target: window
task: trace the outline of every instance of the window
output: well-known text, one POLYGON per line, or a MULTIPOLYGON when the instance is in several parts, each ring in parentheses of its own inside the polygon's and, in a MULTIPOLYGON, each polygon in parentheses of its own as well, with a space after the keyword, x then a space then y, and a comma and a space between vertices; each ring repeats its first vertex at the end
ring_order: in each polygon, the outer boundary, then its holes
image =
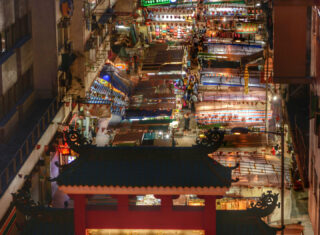
POLYGON ((0 53, 2 53, 12 49, 15 44, 24 37, 30 34, 31 33, 30 26, 30 15, 29 13, 16 20, 16 23, 15 23, 11 25, 2 32, 0 32, 0 53))

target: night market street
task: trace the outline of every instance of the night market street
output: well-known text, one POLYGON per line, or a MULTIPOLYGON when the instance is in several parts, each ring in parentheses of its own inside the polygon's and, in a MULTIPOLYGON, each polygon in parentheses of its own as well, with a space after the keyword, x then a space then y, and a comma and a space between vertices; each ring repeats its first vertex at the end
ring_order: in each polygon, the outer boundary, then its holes
POLYGON ((42 2, 19 0, 0 4, 1 71, 0 78, 0 234, 54 234, 99 235, 134 234, 243 235, 276 234, 305 235, 320 234, 319 205, 319 127, 320 123, 318 85, 319 1, 252 0, 47 0, 42 2))

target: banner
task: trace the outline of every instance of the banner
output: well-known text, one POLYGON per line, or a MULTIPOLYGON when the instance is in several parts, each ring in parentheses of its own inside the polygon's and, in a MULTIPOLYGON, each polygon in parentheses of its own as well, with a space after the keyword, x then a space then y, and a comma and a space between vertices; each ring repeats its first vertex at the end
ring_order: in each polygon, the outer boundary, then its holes
POLYGON ((245 67, 244 78, 245 83, 244 86, 244 93, 247 94, 248 94, 249 88, 248 86, 249 82, 249 77, 248 66, 245 67))
POLYGON ((273 67, 273 61, 271 57, 269 57, 269 58, 265 60, 265 63, 264 68, 261 74, 260 83, 266 83, 266 80, 268 76, 268 83, 273 83, 272 75, 273 67))

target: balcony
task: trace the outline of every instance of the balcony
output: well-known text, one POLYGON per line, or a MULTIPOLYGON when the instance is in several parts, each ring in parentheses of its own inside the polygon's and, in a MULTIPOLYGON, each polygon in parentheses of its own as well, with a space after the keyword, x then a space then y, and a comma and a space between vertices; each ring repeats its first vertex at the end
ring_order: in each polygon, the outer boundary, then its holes
POLYGON ((19 125, 18 129, 8 142, 5 144, 0 144, 0 150, 1 154, 0 163, 0 198, 2 196, 27 159, 41 137, 48 127, 60 108, 60 104, 56 98, 54 99, 38 100, 34 102, 34 105, 29 108, 28 112, 23 120, 25 120, 19 125))

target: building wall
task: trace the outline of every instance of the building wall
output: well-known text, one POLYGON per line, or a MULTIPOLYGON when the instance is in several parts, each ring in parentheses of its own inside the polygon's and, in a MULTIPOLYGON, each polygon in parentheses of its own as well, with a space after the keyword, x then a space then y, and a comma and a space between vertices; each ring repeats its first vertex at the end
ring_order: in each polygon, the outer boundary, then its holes
MULTIPOLYGON (((318 139, 319 137, 314 134, 310 133, 310 161, 309 170, 310 168, 309 175, 310 186, 309 191, 309 214, 313 229, 314 233, 315 234, 319 234, 320 231, 319 226, 320 226, 319 221, 320 219, 319 214, 320 210, 319 203, 320 198, 319 195, 319 188, 320 178, 319 180, 320 172, 320 161, 319 157, 320 155, 320 151, 318 147, 318 139)), ((311 133, 314 128, 315 126, 315 119, 311 119, 310 124, 311 133)))
POLYGON ((6 93, 9 89, 10 88, 16 83, 17 79, 17 61, 16 54, 14 54, 4 62, 1 67, 2 67, 2 90, 1 94, 2 94, 6 93))
POLYGON ((97 32, 92 31, 91 22, 92 16, 95 15, 98 22, 100 17, 107 8, 113 6, 116 2, 115 0, 97 1, 98 3, 95 8, 89 10, 89 7, 84 6, 83 1, 79 0, 74 0, 74 11, 73 16, 71 20, 70 31, 70 38, 73 44, 73 48, 77 58, 71 68, 73 77, 80 82, 80 86, 81 85, 85 88, 80 92, 78 92, 81 97, 85 97, 85 91, 88 91, 93 81, 97 76, 102 66, 107 58, 107 53, 103 54, 102 50, 104 45, 97 45, 97 32), (91 39, 95 40, 94 46, 89 50, 86 46, 87 42, 91 39), (99 61, 95 60, 99 53, 99 58, 106 58, 99 61))
POLYGON ((32 40, 29 40, 22 46, 20 50, 21 56, 21 74, 25 74, 33 65, 33 61, 32 40))
POLYGON ((302 78, 306 76, 307 54, 307 47, 306 49, 307 41, 307 6, 274 6, 274 35, 276 35, 274 38, 274 75, 276 82, 281 82, 287 78, 302 78), (294 24, 291 22, 299 22, 298 24, 294 24))
MULTIPOLYGON (((33 59, 30 21, 31 17, 30 7, 27 0, 11 0, 13 1, 0 0, 0 124, 0 141, 7 140, 13 132, 19 121, 19 119, 23 118, 24 110, 18 107, 16 103, 20 102, 20 106, 27 106, 19 101, 25 95, 28 90, 32 89, 32 73, 33 59), (6 117, 5 121, 2 120, 6 117)), ((25 99, 30 102, 31 99, 25 99)))
MULTIPOLYGON (((309 150, 309 180, 310 184, 309 193, 309 204, 308 206, 310 219, 313 227, 314 234, 319 234, 320 232, 320 191, 319 186, 320 188, 320 146, 319 144, 320 132, 316 130, 319 129, 319 122, 317 125, 317 115, 315 114, 310 120, 309 150)), ((311 86, 311 91, 317 96, 318 102, 318 106, 316 111, 320 110, 319 107, 320 102, 319 98, 320 94, 320 70, 319 66, 320 58, 320 12, 318 7, 313 7, 312 12, 312 23, 311 38, 312 52, 311 59, 312 57, 311 66, 311 75, 315 78, 311 86)))
POLYGON ((14 1, 0 0, 0 29, 1 31, 13 24, 15 22, 14 7, 14 1))
POLYGON ((38 97, 44 98, 48 98, 53 97, 57 94, 58 87, 57 86, 57 73, 58 67, 57 60, 57 56, 56 23, 56 5, 55 0, 41 1, 36 0, 32 0, 32 21, 33 31, 32 29, 34 60, 34 88, 36 93, 38 97))

